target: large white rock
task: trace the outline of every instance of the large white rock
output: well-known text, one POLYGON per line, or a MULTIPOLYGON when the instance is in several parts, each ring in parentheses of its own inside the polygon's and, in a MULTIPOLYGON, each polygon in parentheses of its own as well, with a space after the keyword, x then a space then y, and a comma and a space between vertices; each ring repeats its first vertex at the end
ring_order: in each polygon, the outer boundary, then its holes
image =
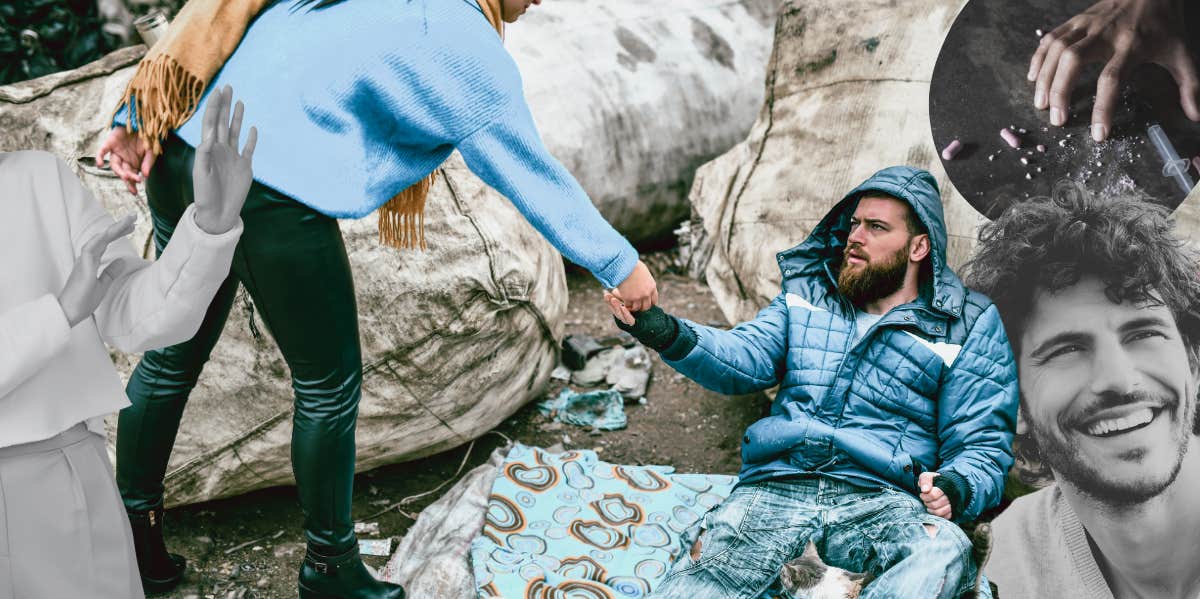
POLYGON ((949 263, 957 267, 966 260, 982 217, 956 192, 942 169, 931 139, 927 107, 930 78, 941 42, 964 1, 944 0, 899 3, 886 0, 865 0, 849 3, 832 0, 787 0, 780 9, 773 53, 767 70, 765 103, 748 139, 698 170, 690 195, 693 212, 687 243, 690 272, 706 278, 726 317, 732 322, 748 319, 778 293, 780 277, 775 254, 802 241, 823 215, 848 191, 882 167, 903 164, 929 169, 939 180, 949 232, 949 263))
POLYGON ((530 9, 527 15, 507 29, 506 47, 520 65, 529 104, 549 148, 580 181, 604 216, 633 242, 670 233, 671 226, 688 216, 687 194, 696 168, 745 138, 763 101, 762 79, 771 49, 772 30, 779 0, 555 0, 530 9))

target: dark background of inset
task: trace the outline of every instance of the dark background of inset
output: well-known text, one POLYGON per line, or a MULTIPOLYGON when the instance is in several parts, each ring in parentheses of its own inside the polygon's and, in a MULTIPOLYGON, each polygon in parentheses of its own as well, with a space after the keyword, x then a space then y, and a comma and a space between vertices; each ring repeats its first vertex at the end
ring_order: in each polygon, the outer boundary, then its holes
MULTIPOLYGON (((1161 176, 1162 161, 1145 132, 1149 124, 1158 122, 1182 158, 1190 159, 1200 153, 1200 124, 1189 121, 1180 108, 1178 87, 1167 71, 1156 65, 1142 65, 1127 75, 1108 140, 1098 145, 1090 137, 1090 123, 1097 78, 1104 63, 1086 66, 1075 84, 1066 126, 1054 127, 1049 124, 1049 110, 1036 110, 1033 105, 1034 83, 1026 80, 1030 59, 1038 46, 1037 28, 1047 33, 1093 4, 1095 0, 972 0, 962 9, 943 44, 931 81, 929 104, 933 140, 939 152, 955 138, 964 146, 955 159, 942 162, 953 184, 972 206, 992 219, 1014 202, 1049 194, 1056 180, 1067 178, 1080 181, 1096 193, 1112 193, 1136 188, 1173 211, 1186 196, 1174 179, 1161 176), (1026 129, 1020 150, 1011 148, 1000 136, 1000 129, 1010 126, 1026 129), (1046 145, 1046 153, 1036 152, 1037 144, 1046 145), (1029 159, 1029 165, 1020 164, 1020 157, 1029 159)), ((1189 4, 1186 35, 1195 61, 1200 43, 1200 1, 1189 4)), ((1194 183, 1198 178, 1195 169, 1188 169, 1194 183)))

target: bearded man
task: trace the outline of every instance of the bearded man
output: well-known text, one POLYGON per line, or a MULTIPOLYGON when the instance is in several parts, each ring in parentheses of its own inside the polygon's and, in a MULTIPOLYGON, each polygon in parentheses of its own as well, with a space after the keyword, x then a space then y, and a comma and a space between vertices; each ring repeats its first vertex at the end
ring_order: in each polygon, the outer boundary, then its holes
POLYGON ((1184 243, 1165 209, 1136 196, 1093 195, 1069 182, 1061 182, 1050 198, 1037 198, 1015 205, 983 230, 967 278, 992 295, 1012 339, 1019 370, 1023 432, 1017 438, 1017 454, 1052 477, 1053 484, 1016 500, 993 521, 994 549, 986 570, 1004 597, 1054 597, 1191 599, 1200 594, 1200 510, 1195 499, 1200 488, 1200 421, 1197 417, 1197 391, 1200 375, 1200 260, 1184 243))
POLYGON ((878 172, 839 201, 801 245, 777 254, 782 274, 782 292, 752 320, 725 331, 671 316, 657 307, 632 315, 615 297, 608 300, 620 326, 661 354, 667 364, 705 387, 725 394, 743 394, 780 386, 769 415, 750 426, 742 439, 742 466, 735 491, 684 534, 679 556, 656 597, 758 597, 778 577, 781 565, 797 557, 811 540, 827 564, 872 576, 860 597, 957 597, 972 591, 991 595, 977 574, 967 536, 949 520, 967 521, 998 504, 1009 467, 1018 403, 1016 367, 999 315, 988 298, 966 288, 945 262, 947 236, 937 181, 927 171, 894 166, 878 172))

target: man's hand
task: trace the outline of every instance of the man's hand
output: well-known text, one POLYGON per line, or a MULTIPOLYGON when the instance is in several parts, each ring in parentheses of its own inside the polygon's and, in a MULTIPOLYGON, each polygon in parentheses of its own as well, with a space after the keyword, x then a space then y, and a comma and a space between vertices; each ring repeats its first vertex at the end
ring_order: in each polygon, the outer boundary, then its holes
POLYGON ((934 485, 934 478, 940 474, 926 471, 920 474, 918 478, 918 484, 921 499, 929 513, 949 520, 953 516, 950 501, 942 490, 934 485))
MULTIPOLYGON (((647 266, 640 259, 631 274, 615 289, 609 291, 605 297, 611 308, 615 305, 608 299, 610 295, 623 305, 626 313, 643 311, 658 303, 658 295, 656 283, 647 266)), ((627 322, 614 308, 614 315, 627 324, 632 324, 632 316, 627 322)))
POLYGON ((127 131, 125 126, 114 126, 97 151, 95 158, 98 167, 103 167, 106 158, 110 158, 111 170, 125 182, 131 194, 137 195, 137 184, 143 181, 149 175, 156 158, 146 142, 136 133, 127 131))
POLYGON ((1098 80, 1092 118, 1092 138, 1098 142, 1106 139, 1110 131, 1122 80, 1132 68, 1146 62, 1160 64, 1172 75, 1179 87, 1181 107, 1189 119, 1200 122, 1200 78, 1185 42, 1188 37, 1179 0, 1100 0, 1091 7, 1043 36, 1031 60, 1027 79, 1036 81, 1034 104, 1037 109, 1050 108, 1050 122, 1056 126, 1065 125, 1068 115, 1072 88, 1084 65, 1096 62, 1106 62, 1098 80))
POLYGON ((606 291, 604 294, 604 300, 607 306, 615 317, 627 326, 631 326, 635 324, 636 320, 630 311, 613 293, 606 291))
POLYGON ((195 222, 203 230, 211 234, 221 234, 235 227, 252 181, 251 163, 258 132, 251 126, 244 148, 239 155, 238 148, 244 106, 239 100, 230 119, 230 105, 232 101, 232 88, 227 86, 219 90, 213 90, 204 114, 201 142, 195 153, 193 180, 196 209, 195 222))
POLYGON ((100 261, 105 251, 111 243, 128 235, 133 231, 136 215, 129 214, 112 224, 104 231, 95 235, 85 243, 63 288, 57 297, 70 326, 74 326, 92 314, 106 295, 113 281, 126 271, 128 264, 123 261, 114 261, 102 273, 98 273, 100 261))

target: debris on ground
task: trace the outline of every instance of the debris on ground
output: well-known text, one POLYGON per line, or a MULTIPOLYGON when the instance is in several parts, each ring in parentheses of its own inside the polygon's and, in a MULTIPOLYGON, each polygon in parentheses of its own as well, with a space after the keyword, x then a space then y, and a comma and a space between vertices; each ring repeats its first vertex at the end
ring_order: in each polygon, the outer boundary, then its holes
POLYGON ((606 376, 606 382, 627 400, 636 401, 645 395, 651 374, 651 362, 649 353, 644 346, 639 345, 628 349, 623 349, 623 356, 612 364, 606 376))
POLYGON ((576 385, 587 387, 601 385, 605 383, 609 371, 613 365, 624 358, 625 352, 624 347, 617 347, 604 350, 596 354, 586 362, 582 368, 575 371, 571 377, 571 382, 576 385))
POLYGON ((596 355, 607 349, 591 336, 574 334, 566 336, 563 342, 562 362, 568 369, 576 371, 583 369, 588 361, 596 355))
POLYGON ((562 363, 551 372, 551 379, 565 382, 570 380, 571 376, 571 370, 562 363))
POLYGON ((392 539, 388 538, 386 539, 359 539, 359 550, 362 555, 379 556, 389 557, 391 555, 392 543, 392 539))
POLYGON ((537 407, 541 413, 568 424, 600 430, 617 430, 626 428, 627 421, 624 409, 624 399, 620 393, 614 390, 604 390, 581 393, 565 388, 556 398, 544 401, 537 407))
POLYGON ((365 534, 378 535, 380 532, 379 522, 355 522, 354 529, 355 534, 365 534))

